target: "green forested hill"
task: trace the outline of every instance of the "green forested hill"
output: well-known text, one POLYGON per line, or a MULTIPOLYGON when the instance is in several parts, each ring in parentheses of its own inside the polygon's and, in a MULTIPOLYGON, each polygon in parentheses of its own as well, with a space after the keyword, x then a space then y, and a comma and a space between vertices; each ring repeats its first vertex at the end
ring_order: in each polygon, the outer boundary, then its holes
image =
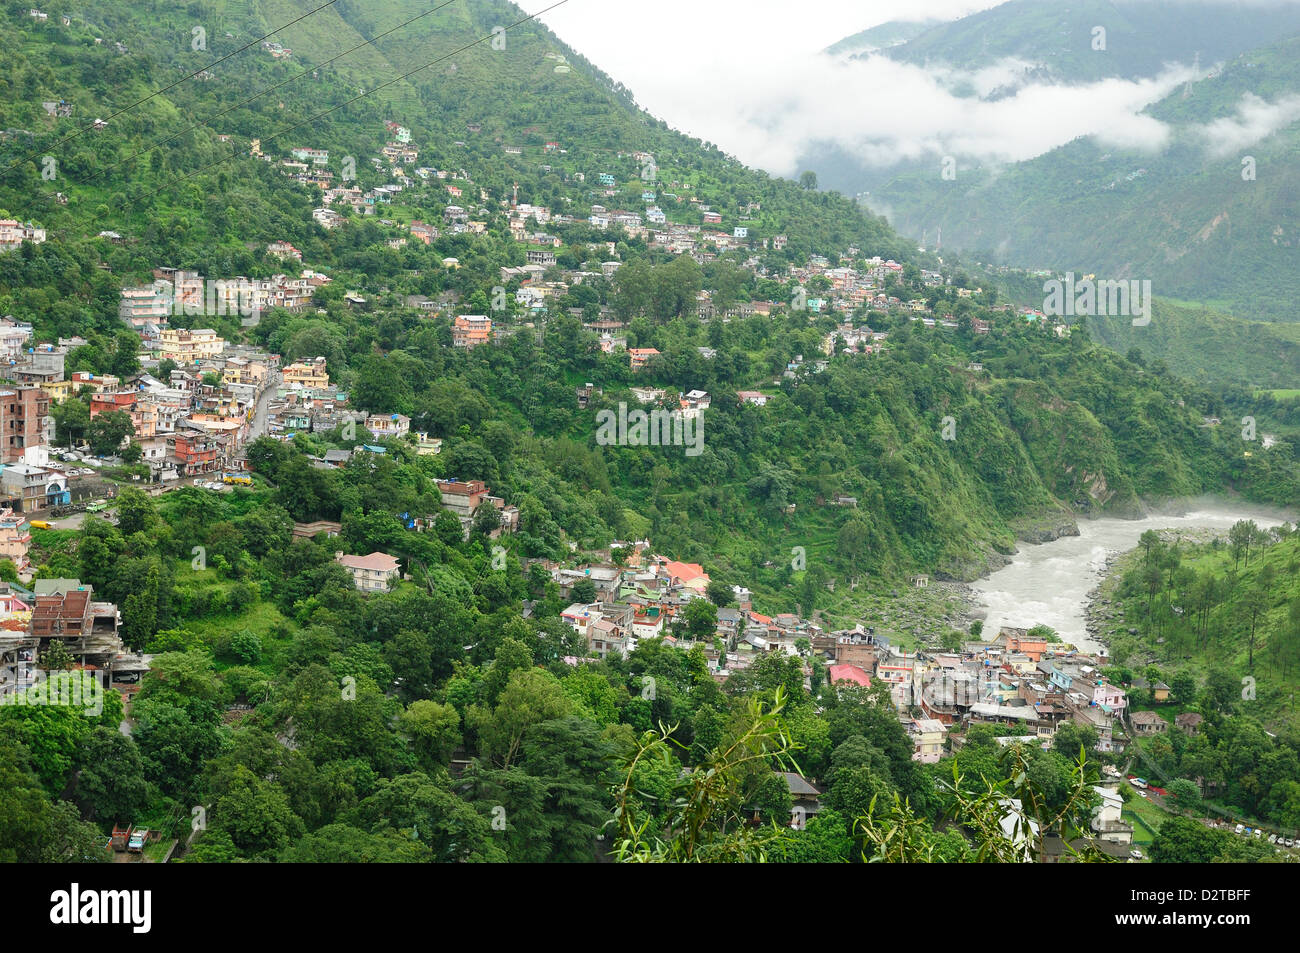
POLYGON ((294 54, 281 62, 255 47, 113 119, 107 128, 56 146, 98 117, 108 117, 319 5, 308 0, 234 0, 182 9, 160 0, 82 4, 69 0, 45 5, 50 20, 36 24, 17 1, 2 5, 11 28, 0 39, 0 55, 8 66, 0 82, 0 169, 0 211, 48 228, 52 240, 39 254, 57 256, 80 275, 73 298, 50 303, 10 282, 0 293, 18 296, 5 309, 38 320, 50 313, 111 325, 112 278, 90 266, 101 257, 119 281, 141 278, 163 261, 215 271, 256 271, 245 243, 290 240, 323 263, 322 231, 310 221, 312 194, 246 154, 257 137, 268 156, 283 157, 295 146, 330 149, 336 176, 345 157, 355 158, 360 185, 376 182, 368 160, 384 142, 384 119, 405 123, 421 146, 422 165, 472 170, 476 187, 487 190, 490 208, 502 209, 515 182, 526 200, 558 202, 563 192, 589 205, 597 195, 573 187, 575 174, 616 173, 627 207, 639 208, 644 170, 629 153, 651 151, 662 190, 695 196, 761 235, 787 234, 790 255, 837 254, 853 242, 902 259, 911 245, 840 197, 813 193, 746 168, 713 148, 680 135, 635 108, 630 97, 533 20, 507 32, 503 51, 486 43, 452 54, 525 16, 516 7, 493 0, 461 0, 318 70, 324 61, 433 7, 410 0, 371 5, 343 1, 284 31, 278 40, 294 54), (41 102, 70 101, 72 118, 47 117, 41 102), (121 249, 94 238, 107 229, 127 238, 121 249), (191 50, 196 27, 206 29, 207 52, 191 50), (560 141, 565 155, 543 158, 545 141, 560 141), (438 59, 437 64, 376 93, 377 88, 438 59), (47 152, 58 162, 53 178, 41 178, 47 152), (153 142, 175 135, 175 139, 151 152, 153 142))
POLYGON ((940 24, 889 50, 887 56, 917 65, 938 64, 975 71, 1001 58, 1013 58, 1027 63, 1029 78, 1074 84, 1090 82, 1107 77, 1152 77, 1173 62, 1191 65, 1197 58, 1206 67, 1300 30, 1300 10, 1288 4, 1236 4, 1182 0, 1074 0, 1066 5, 1052 0, 1013 0, 952 22, 940 24), (1105 49, 1094 49, 1093 32, 1098 27, 1105 29, 1105 49))
POLYGON ((1218 74, 1176 92, 1147 111, 1171 129, 1169 144, 1156 154, 1108 147, 1092 139, 1079 139, 1032 160, 1003 169, 960 168, 955 180, 943 181, 930 173, 901 176, 876 194, 894 213, 894 225, 910 235, 942 226, 945 246, 1028 267, 1071 268, 1100 275, 1151 278, 1155 294, 1219 305, 1244 319, 1295 320, 1294 302, 1300 291, 1300 230, 1300 175, 1291 159, 1300 143, 1295 102, 1300 93, 1300 37, 1237 57, 1218 74), (1261 131, 1244 139, 1223 132, 1240 121, 1240 111, 1276 109, 1282 128, 1259 141, 1269 125, 1252 119, 1261 131), (1252 179, 1242 162, 1252 160, 1252 179))

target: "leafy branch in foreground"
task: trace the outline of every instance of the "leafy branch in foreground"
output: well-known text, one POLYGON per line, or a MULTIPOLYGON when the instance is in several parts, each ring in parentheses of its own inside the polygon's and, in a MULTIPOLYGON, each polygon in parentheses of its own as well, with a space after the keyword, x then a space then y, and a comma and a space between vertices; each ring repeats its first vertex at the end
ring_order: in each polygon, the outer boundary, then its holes
POLYGON ((671 746, 676 726, 645 732, 621 766, 620 779, 613 787, 615 810, 611 823, 618 827, 613 853, 620 862, 761 862, 767 860, 767 851, 783 831, 778 825, 755 826, 745 816, 745 781, 755 770, 765 773, 775 769, 797 768, 791 753, 797 748, 780 717, 786 703, 785 689, 778 687, 770 707, 755 698, 749 701, 740 733, 716 746, 702 762, 690 771, 679 773, 666 796, 657 799, 638 784, 638 767, 651 762, 671 763, 671 746), (662 814, 657 816, 649 805, 660 799, 662 814))
POLYGON ((916 814, 908 802, 895 794, 891 803, 877 811, 875 798, 868 813, 857 821, 854 832, 863 839, 863 860, 870 862, 941 862, 955 859, 974 862, 1019 863, 1047 860, 1051 842, 1060 840, 1062 855, 1078 862, 1105 862, 1108 858, 1097 848, 1090 826, 1096 777, 1083 749, 1072 765, 1064 792, 1053 797, 1031 773, 1032 764, 1021 745, 1011 745, 999 758, 1007 763, 1006 779, 992 781, 980 774, 977 781, 963 774, 954 760, 952 781, 940 781, 937 788, 949 799, 943 817, 966 831, 969 848, 956 858, 950 854, 950 834, 935 833, 927 819, 916 814))

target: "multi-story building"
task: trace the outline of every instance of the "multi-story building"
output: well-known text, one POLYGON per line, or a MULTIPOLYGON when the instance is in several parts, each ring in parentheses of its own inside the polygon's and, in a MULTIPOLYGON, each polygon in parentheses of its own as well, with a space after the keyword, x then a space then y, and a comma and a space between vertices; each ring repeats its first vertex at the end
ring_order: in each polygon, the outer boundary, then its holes
POLYGON ((376 438, 396 438, 405 436, 410 430, 410 418, 400 414, 390 415, 371 415, 366 419, 365 426, 376 438))
POLYGON ((128 324, 137 329, 147 322, 166 322, 173 309, 173 286, 170 281, 160 280, 149 286, 124 288, 121 293, 121 301, 119 307, 119 317, 128 324))
POLYGON ((64 380, 40 383, 40 387, 50 399, 52 405, 61 404, 73 394, 73 386, 71 381, 64 380))
POLYGON ((19 571, 28 567, 28 553, 31 540, 30 529, 25 517, 15 514, 11 508, 5 506, 0 512, 0 559, 8 559, 19 571))
POLYGON ((362 592, 386 591, 394 580, 400 577, 399 562, 396 558, 381 552, 375 552, 365 556, 349 555, 337 551, 334 559, 351 573, 355 587, 362 592))
POLYGON ((652 348, 632 348, 628 350, 630 362, 630 368, 634 371, 642 369, 649 363, 652 358, 659 356, 660 352, 656 349, 652 348))
POLYGON ((0 224, 0 251, 6 251, 18 248, 25 241, 29 241, 35 244, 43 243, 46 239, 46 233, 45 229, 34 227, 30 222, 23 223, 10 219, 1 219, 0 224))
POLYGON ((327 372, 327 363, 325 357, 318 357, 310 361, 300 361, 287 365, 283 370, 282 375, 285 386, 290 389, 323 389, 329 387, 329 376, 327 372))
POLYGON ((906 728, 914 748, 912 760, 927 764, 937 763, 942 756, 946 732, 943 722, 929 718, 913 718, 906 728))
POLYGON ((100 394, 118 389, 121 382, 119 378, 113 375, 97 375, 87 372, 74 372, 69 378, 74 393, 80 393, 87 389, 93 394, 100 394))
POLYGON ((189 432, 175 434, 167 438, 167 455, 174 463, 179 474, 185 476, 212 472, 219 469, 219 447, 208 435, 189 432))
POLYGON ((490 491, 482 481, 462 481, 454 480, 437 480, 438 488, 441 494, 443 507, 462 517, 472 517, 475 509, 490 496, 490 491))
POLYGON ((471 349, 481 344, 487 343, 491 340, 492 330, 492 322, 488 317, 477 315, 463 315, 455 318, 453 325, 453 342, 454 346, 467 349, 471 349))
POLYGON ((181 365, 188 365, 219 357, 222 353, 226 342, 211 329, 168 329, 161 331, 158 355, 160 359, 170 359, 181 365))
POLYGON ((0 388, 0 463, 14 463, 21 459, 28 448, 38 446, 44 442, 49 431, 50 398, 41 388, 33 386, 22 386, 15 388, 0 388))
POLYGON ((119 411, 130 413, 137 402, 137 392, 133 391, 98 392, 91 396, 89 414, 92 419, 104 413, 119 411))
POLYGON ((222 372, 222 383, 228 386, 245 385, 258 386, 266 377, 269 371, 267 363, 257 360, 241 357, 228 357, 222 372))
POLYGON ((39 642, 59 638, 71 653, 81 661, 94 661, 101 667, 111 667, 112 661, 123 649, 118 633, 120 614, 115 604, 93 601, 94 587, 82 584, 77 579, 64 580, 42 580, 35 584, 36 595, 31 620, 31 633, 39 642))
POLYGON ((27 342, 31 337, 33 332, 32 326, 25 322, 17 322, 6 318, 0 321, 0 360, 12 361, 18 359, 22 354, 27 342))
POLYGON ((49 344, 43 344, 19 356, 9 369, 9 376, 20 384, 41 384, 61 380, 64 374, 67 348, 49 344))
POLYGON ((0 488, 6 505, 24 513, 68 503, 70 498, 66 478, 60 473, 21 463, 11 463, 0 469, 0 488))

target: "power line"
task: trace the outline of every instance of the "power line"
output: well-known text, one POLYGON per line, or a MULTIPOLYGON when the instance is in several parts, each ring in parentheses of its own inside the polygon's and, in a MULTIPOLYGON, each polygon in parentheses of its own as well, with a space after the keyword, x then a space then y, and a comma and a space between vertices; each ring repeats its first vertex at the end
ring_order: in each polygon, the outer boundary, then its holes
MULTIPOLYGON (((491 33, 383 84, 266 137, 262 137, 261 141, 269 141, 307 125, 322 117, 405 80, 411 76, 472 48, 502 33, 566 4, 569 0, 560 1, 536 13, 520 19, 506 27, 496 29, 491 33)), ((237 151, 176 179, 143 197, 147 200, 218 165, 244 154, 237 151)))
MULTIPOLYGON (((156 91, 109 116, 107 122, 173 89, 203 72, 221 64, 255 45, 300 22, 340 0, 328 0, 326 2, 293 20, 278 27, 270 32, 206 66, 185 76, 173 83, 156 91)), ((6 174, 18 166, 69 142, 95 127, 95 122, 58 141, 48 148, 16 161, 6 168, 2 174, 6 174)))
POLYGON ((274 91, 300 78, 313 70, 322 68, 356 51, 396 32, 415 22, 459 1, 447 0, 437 6, 413 17, 389 30, 374 37, 309 69, 304 69, 297 74, 279 83, 266 88, 250 97, 223 110, 203 121, 195 124, 180 132, 160 140, 130 156, 95 172, 92 179, 100 176, 194 130, 207 126, 213 121, 274 91))

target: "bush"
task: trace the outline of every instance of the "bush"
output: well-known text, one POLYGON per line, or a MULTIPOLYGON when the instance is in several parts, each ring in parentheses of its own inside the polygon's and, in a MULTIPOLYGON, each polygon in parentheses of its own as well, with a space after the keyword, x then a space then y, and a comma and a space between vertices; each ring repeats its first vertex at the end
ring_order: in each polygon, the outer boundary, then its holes
POLYGON ((228 647, 228 651, 231 655, 250 665, 257 665, 262 659, 262 646, 260 638, 255 634, 247 630, 243 630, 231 636, 228 647))

